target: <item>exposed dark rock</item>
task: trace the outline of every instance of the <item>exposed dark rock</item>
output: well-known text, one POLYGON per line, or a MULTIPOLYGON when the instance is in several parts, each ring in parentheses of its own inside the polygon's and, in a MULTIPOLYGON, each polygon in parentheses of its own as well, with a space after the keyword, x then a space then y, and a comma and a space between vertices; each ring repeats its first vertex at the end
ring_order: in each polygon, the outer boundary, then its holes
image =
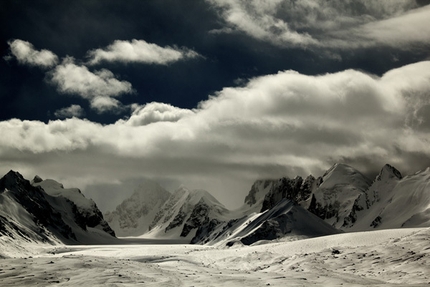
POLYGON ((185 223, 182 231, 180 236, 182 237, 186 237, 192 229, 194 229, 198 228, 203 225, 207 224, 209 221, 209 216, 210 208, 205 202, 202 198, 195 206, 190 216, 185 223))

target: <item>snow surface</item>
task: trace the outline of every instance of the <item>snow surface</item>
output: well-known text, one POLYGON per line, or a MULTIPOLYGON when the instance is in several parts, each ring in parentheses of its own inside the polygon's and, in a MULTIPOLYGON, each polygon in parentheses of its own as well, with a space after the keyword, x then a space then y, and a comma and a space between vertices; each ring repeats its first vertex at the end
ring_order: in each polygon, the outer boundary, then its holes
POLYGON ((130 244, 119 245, 65 246, 46 247, 31 256, 16 254, 15 258, 0 259, 0 280, 2 286, 32 286, 36 285, 71 286, 234 286, 399 286, 426 286, 430 281, 430 228, 408 229, 400 229, 353 233, 347 233, 289 242, 278 242, 248 247, 219 248, 206 246, 175 244, 130 244))

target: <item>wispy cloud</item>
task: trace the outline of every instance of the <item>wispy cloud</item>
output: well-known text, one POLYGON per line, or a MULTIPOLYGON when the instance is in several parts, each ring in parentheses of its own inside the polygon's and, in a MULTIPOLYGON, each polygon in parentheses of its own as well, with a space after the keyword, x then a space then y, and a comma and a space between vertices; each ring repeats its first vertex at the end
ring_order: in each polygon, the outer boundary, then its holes
POLYGON ((349 49, 353 49, 378 45, 386 45, 400 48, 404 45, 428 44, 430 37, 430 29, 426 19, 430 18, 430 6, 419 8, 416 1, 391 0, 373 1, 345 1, 341 0, 329 1, 320 0, 312 1, 275 0, 277 1, 243 0, 206 0, 214 7, 220 11, 220 15, 224 22, 224 26, 219 29, 210 31, 213 33, 223 33, 242 32, 254 38, 281 46, 294 47, 315 47, 349 49))
POLYGON ((116 40, 110 45, 103 49, 96 49, 88 52, 89 62, 91 64, 97 64, 101 62, 118 62, 129 63, 133 62, 137 63, 154 64, 158 64, 165 65, 179 61, 179 60, 192 58, 201 57, 198 53, 188 48, 170 47, 171 46, 162 47, 155 44, 146 42, 147 41, 134 39, 130 41, 124 41, 116 40))
POLYGON ((70 106, 65 108, 60 109, 54 112, 54 115, 58 118, 68 118, 75 117, 79 118, 83 116, 84 114, 84 110, 80 105, 76 105, 74 104, 70 106))
MULTIPOLYGON (((33 45, 26 41, 17 39, 8 42, 10 49, 11 54, 15 57, 20 64, 24 64, 28 65, 37 66, 44 68, 49 68, 56 65, 58 62, 58 58, 55 54, 48 50, 43 49, 39 51, 35 49, 33 45)), ((11 59, 11 55, 7 56, 6 55, 6 59, 11 59)))
POLYGON ((59 179, 67 173, 66 181, 77 180, 81 182, 108 182, 143 176, 155 178, 163 177, 210 189, 227 199, 234 187, 246 189, 256 178, 262 178, 311 173, 318 174, 337 161, 347 162, 364 171, 373 167, 377 169, 388 162, 407 172, 416 170, 426 164, 430 155, 430 103, 427 99, 430 88, 430 62, 425 61, 392 70, 380 77, 353 70, 311 77, 290 70, 252 79, 241 87, 225 88, 201 103, 196 110, 187 110, 160 103, 153 103, 136 107, 128 119, 118 121, 114 124, 104 125, 76 118, 48 122, 12 120, 0 122, 0 159, 5 167, 12 168, 20 164, 59 179), (67 151, 62 157, 57 157, 58 151, 67 151))
POLYGON ((74 59, 69 57, 64 59, 62 63, 58 65, 50 72, 49 79, 50 82, 55 85, 60 93, 76 95, 81 97, 90 101, 91 107, 100 113, 115 110, 121 107, 121 105, 119 101, 113 98, 122 94, 133 93, 132 85, 129 82, 116 79, 113 73, 107 69, 103 69, 92 72, 85 66, 75 64, 74 59))

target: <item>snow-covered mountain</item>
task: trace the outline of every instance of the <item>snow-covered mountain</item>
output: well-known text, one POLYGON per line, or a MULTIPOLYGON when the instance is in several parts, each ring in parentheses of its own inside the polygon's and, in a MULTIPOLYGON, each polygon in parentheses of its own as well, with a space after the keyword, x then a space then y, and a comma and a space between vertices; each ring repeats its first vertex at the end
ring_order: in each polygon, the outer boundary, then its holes
POLYGON ((114 211, 105 213, 105 219, 114 230, 117 236, 137 236, 141 235, 149 230, 149 226, 152 222, 157 212, 161 209, 162 205, 166 202, 171 194, 157 183, 149 180, 145 180, 135 189, 133 194, 119 205, 118 205, 114 211))
POLYGON ((357 170, 345 164, 335 164, 323 175, 317 188, 313 191, 308 208, 308 210, 324 220, 328 223, 337 228, 347 228, 353 226, 357 218, 356 212, 366 208, 366 193, 372 182, 357 170))
POLYGON ((36 176, 31 183, 23 178, 20 174, 12 171, 0 180, 0 234, 7 235, 2 238, 17 238, 39 242, 95 243, 113 240, 115 233, 110 227, 107 221, 111 224, 120 236, 134 236, 181 239, 192 243, 229 245, 239 242, 243 244, 253 244, 258 241, 289 237, 284 240, 333 234, 342 230, 347 232, 406 227, 430 227, 430 168, 405 177, 396 169, 388 164, 384 166, 378 176, 372 181, 355 169, 345 164, 335 164, 320 177, 309 176, 304 178, 298 176, 291 179, 286 177, 276 180, 259 180, 254 183, 245 199, 242 207, 236 210, 228 210, 205 190, 192 190, 182 187, 171 194, 154 182, 146 181, 136 189, 132 196, 119 205, 115 211, 106 214, 106 222, 94 202, 84 197, 78 189, 66 189, 59 183, 53 180, 43 180, 36 176))
POLYGON ((63 219, 72 229, 78 242, 87 243, 98 243, 115 237, 115 233, 104 219, 102 214, 93 200, 86 198, 78 188, 65 188, 62 184, 50 179, 42 180, 40 177, 36 176, 31 183, 34 187, 41 187, 46 194, 45 197, 48 202, 56 211, 60 213, 63 219))
POLYGON ((37 176, 32 184, 17 172, 11 171, 0 179, 0 231, 2 242, 13 240, 16 247, 21 242, 72 243, 87 243, 104 242, 115 239, 115 235, 103 218, 94 202, 85 198, 78 189, 63 189, 61 184, 51 180, 43 181, 37 176))
POLYGON ((155 216, 153 221, 149 227, 150 231, 145 235, 150 236, 176 238, 182 237, 192 239, 198 228, 214 220, 224 220, 229 212, 221 203, 205 190, 190 190, 182 186, 172 194, 155 216))
POLYGON ((320 177, 308 176, 304 181, 300 176, 293 179, 283 178, 276 180, 256 181, 244 202, 257 204, 257 200, 252 199, 256 193, 260 199, 264 197, 261 207, 261 211, 269 210, 283 199, 289 199, 293 200, 334 227, 347 231, 363 231, 377 229, 408 227, 430 227, 430 173, 429 169, 417 173, 403 178, 400 172, 388 164, 384 166, 373 182, 354 168, 344 164, 335 164, 320 177))
POLYGON ((359 230, 380 229, 407 227, 430 227, 430 168, 405 177, 403 178, 400 172, 390 165, 385 165, 371 186, 366 192, 367 198, 367 209, 360 211, 357 215, 358 219, 355 225, 350 229, 355 231, 359 230))

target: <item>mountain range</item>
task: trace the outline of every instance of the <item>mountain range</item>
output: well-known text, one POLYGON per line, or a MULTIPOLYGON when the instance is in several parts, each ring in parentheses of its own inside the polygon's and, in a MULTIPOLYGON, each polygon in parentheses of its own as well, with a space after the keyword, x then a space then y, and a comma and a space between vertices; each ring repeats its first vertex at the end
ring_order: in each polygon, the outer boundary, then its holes
MULTIPOLYGON (((335 164, 321 176, 317 177, 310 175, 305 178, 298 176, 294 178, 283 177, 279 179, 257 180, 251 187, 242 207, 236 210, 228 210, 207 192, 200 190, 191 191, 182 186, 170 196, 154 216, 146 219, 150 224, 148 230, 135 230, 134 235, 140 234, 144 237, 163 237, 167 238, 184 237, 190 239, 192 243, 231 244, 239 241, 243 244, 252 244, 256 241, 281 238, 311 237, 346 232, 407 227, 423 227, 430 226, 430 168, 405 177, 395 168, 387 163, 373 181, 352 167, 344 164, 335 164)), ((113 227, 115 222, 108 221, 113 227)))
POLYGON ((34 242, 76 244, 86 244, 115 242, 117 236, 128 236, 150 238, 182 239, 190 243, 232 246, 236 244, 248 245, 264 243, 270 240, 292 240, 348 232, 409 227, 430 227, 430 168, 404 177, 397 169, 386 164, 373 181, 352 167, 344 164, 335 164, 320 177, 314 176, 260 180, 255 181, 240 208, 233 210, 228 209, 208 192, 204 190, 191 190, 182 185, 172 194, 153 181, 144 180, 134 191, 130 198, 126 199, 114 210, 103 215, 93 200, 86 198, 78 188, 65 188, 62 184, 50 179, 43 180, 37 176, 30 182, 17 172, 11 171, 0 179, 0 233, 1 245, 19 242, 34 242))

